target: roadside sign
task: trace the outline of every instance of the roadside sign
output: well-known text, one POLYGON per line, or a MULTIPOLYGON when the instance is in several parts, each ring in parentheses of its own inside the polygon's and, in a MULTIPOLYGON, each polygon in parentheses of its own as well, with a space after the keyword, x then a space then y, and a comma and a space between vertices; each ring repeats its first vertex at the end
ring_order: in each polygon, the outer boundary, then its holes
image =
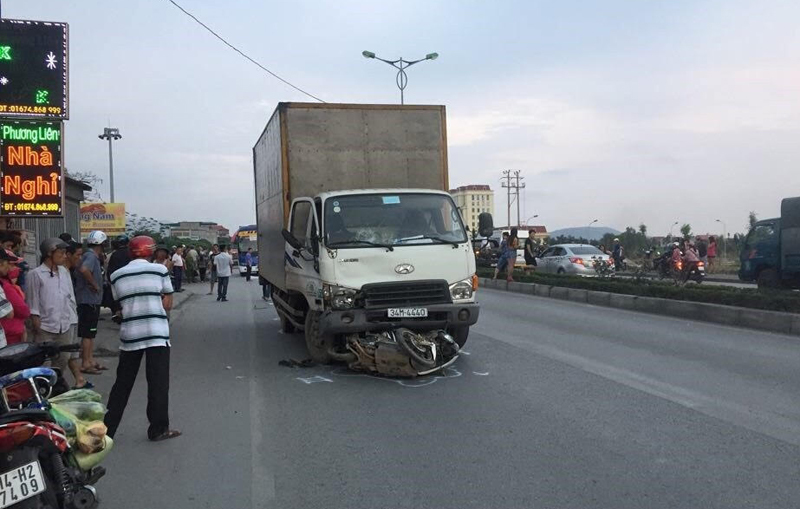
POLYGON ((44 117, 62 119, 68 119, 68 28, 66 23, 6 19, 0 19, 0 117, 44 117))
POLYGON ((63 174, 62 157, 63 135, 62 122, 0 120, 0 215, 57 217, 63 215, 63 174))
POLYGON ((98 203, 82 202, 80 205, 80 229, 83 236, 94 230, 100 230, 109 235, 114 234, 120 235, 126 233, 126 224, 125 203, 98 203))

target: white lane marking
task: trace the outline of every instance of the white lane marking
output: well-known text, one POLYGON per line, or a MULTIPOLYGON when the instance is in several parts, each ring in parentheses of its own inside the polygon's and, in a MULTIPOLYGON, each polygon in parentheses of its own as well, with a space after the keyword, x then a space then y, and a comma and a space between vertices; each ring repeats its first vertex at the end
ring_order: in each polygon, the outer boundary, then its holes
POLYGON ((317 376, 306 378, 298 377, 294 379, 302 382, 306 384, 321 383, 326 382, 333 383, 333 380, 317 375, 317 376))
POLYGON ((800 422, 776 413, 764 411, 734 402, 728 401, 662 381, 582 356, 564 351, 554 347, 541 344, 516 341, 512 339, 498 339, 485 332, 479 332, 490 338, 520 347, 533 353, 561 362, 590 373, 678 404, 701 413, 800 447, 800 422))
POLYGON ((481 372, 473 371, 473 374, 479 376, 487 376, 491 373, 487 372, 481 372))
MULTIPOLYGON (((267 422, 265 418, 266 414, 265 402, 268 400, 261 394, 263 389, 259 384, 255 375, 257 362, 256 341, 250 340, 250 365, 249 394, 251 449, 251 503, 253 508, 271 507, 276 495, 274 468, 272 462, 275 456, 263 451, 270 446, 266 443, 264 427, 267 422)), ((247 306, 246 322, 255 325, 255 314, 252 306, 247 306)))

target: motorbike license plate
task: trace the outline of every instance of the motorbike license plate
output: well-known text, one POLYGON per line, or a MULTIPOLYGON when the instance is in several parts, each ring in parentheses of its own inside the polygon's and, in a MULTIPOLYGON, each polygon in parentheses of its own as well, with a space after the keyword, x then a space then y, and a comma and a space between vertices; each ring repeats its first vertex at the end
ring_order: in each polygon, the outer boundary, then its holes
POLYGON ((389 308, 388 311, 388 318, 422 318, 428 316, 428 312, 427 308, 389 308))
POLYGON ((15 505, 21 501, 35 496, 46 491, 46 485, 38 460, 30 463, 0 474, 0 509, 3 509, 15 505))

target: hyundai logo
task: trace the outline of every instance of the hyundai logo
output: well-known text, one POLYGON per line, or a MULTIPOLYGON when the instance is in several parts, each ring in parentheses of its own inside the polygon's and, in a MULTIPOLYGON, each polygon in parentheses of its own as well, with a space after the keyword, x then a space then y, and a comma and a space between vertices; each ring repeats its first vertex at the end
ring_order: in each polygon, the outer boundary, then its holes
POLYGON ((401 264, 396 266, 394 270, 398 274, 399 274, 403 275, 412 273, 415 269, 413 265, 409 264, 401 264))

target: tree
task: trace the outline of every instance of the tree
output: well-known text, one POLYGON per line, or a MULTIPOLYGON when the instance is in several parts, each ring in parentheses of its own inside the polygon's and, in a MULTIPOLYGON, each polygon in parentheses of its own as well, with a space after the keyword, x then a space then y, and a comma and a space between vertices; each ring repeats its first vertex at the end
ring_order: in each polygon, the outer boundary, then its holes
POLYGON ((749 226, 748 230, 752 229, 757 221, 757 215, 755 211, 750 211, 748 216, 748 220, 749 226))
POLYGON ((691 237, 691 228, 690 224, 683 224, 680 229, 681 232, 683 236, 683 238, 687 239, 691 237))
POLYGON ((644 236, 646 239, 647 231, 647 226, 643 223, 642 222, 639 226, 639 231, 643 237, 644 236))
POLYGON ((104 182, 101 178, 92 172, 70 171, 69 169, 65 168, 64 172, 67 177, 87 185, 93 189, 85 195, 85 200, 91 202, 103 202, 99 187, 104 182))

